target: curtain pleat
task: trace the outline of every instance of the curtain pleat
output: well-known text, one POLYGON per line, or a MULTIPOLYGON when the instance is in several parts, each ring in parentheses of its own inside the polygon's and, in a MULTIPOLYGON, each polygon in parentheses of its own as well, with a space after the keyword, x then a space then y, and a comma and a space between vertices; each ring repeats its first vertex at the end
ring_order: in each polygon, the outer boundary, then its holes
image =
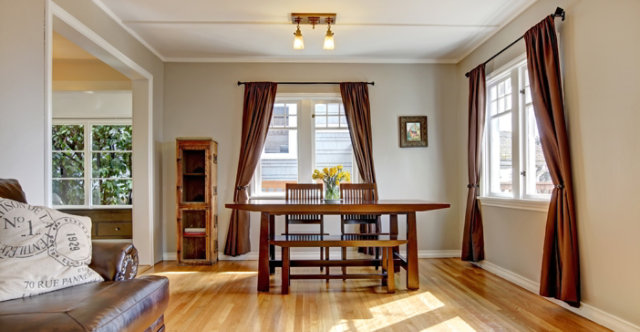
POLYGON ((486 107, 486 90, 485 65, 482 64, 471 71, 469 76, 468 123, 468 190, 461 258, 462 260, 477 262, 484 259, 483 223, 478 198, 479 192, 480 172, 482 149, 482 141, 485 123, 486 107))
MULTIPOLYGON (((236 177, 234 193, 234 203, 248 202, 248 187, 260 158, 267 134, 273 110, 277 87, 277 83, 269 82, 253 82, 245 84, 242 130, 241 135, 241 146, 236 177)), ((228 232, 224 251, 226 255, 233 256, 244 254, 250 251, 250 241, 249 237, 250 225, 249 211, 232 210, 228 232)))
POLYGON ((556 30, 553 16, 549 16, 525 33, 527 60, 533 105, 544 156, 554 185, 547 217, 541 274, 540 294, 562 300, 573 306, 579 307, 581 296, 577 226, 573 191, 571 159, 565 117, 556 30))
MULTIPOLYGON (((372 147, 372 136, 370 106, 368 88, 367 82, 344 82, 340 84, 341 94, 351 139, 354 155, 359 171, 360 177, 364 183, 376 183, 375 171, 374 167, 372 147)), ((360 225, 360 233, 371 233, 375 232, 374 225, 360 225)), ((373 254, 373 248, 359 248, 367 254, 373 254)), ((378 197, 377 188, 376 189, 375 197, 378 197)))

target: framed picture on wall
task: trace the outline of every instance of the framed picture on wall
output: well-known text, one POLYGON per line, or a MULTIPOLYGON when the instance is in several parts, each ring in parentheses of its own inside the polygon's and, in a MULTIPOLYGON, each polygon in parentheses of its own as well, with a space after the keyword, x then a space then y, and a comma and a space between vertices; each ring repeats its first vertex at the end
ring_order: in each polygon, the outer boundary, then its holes
POLYGON ((400 116, 399 119, 400 147, 428 147, 427 124, 427 116, 400 116))

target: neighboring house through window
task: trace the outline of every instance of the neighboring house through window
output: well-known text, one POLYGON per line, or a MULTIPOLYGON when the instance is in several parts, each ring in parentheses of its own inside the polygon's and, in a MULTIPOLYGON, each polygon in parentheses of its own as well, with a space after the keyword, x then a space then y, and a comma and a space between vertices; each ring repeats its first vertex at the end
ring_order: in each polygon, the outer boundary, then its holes
POLYGON ((286 183, 312 183, 311 175, 313 170, 337 165, 341 165, 354 176, 354 170, 353 151, 343 106, 340 96, 330 95, 285 95, 277 95, 267 137, 261 158, 253 178, 252 196, 283 196, 286 183))

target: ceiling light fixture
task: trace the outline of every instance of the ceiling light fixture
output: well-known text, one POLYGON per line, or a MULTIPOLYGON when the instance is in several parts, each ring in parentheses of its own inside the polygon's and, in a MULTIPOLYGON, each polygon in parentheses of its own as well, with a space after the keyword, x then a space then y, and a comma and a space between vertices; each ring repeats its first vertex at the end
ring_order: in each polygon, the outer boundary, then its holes
POLYGON ((304 43, 302 33, 301 34, 299 23, 300 25, 300 18, 296 18, 297 28, 294 34, 294 37, 293 48, 297 50, 301 50, 304 49, 304 43))
POLYGON ((328 24, 328 29, 325 35, 323 46, 323 49, 328 50, 333 50, 335 47, 334 34, 331 30, 331 25, 336 23, 336 13, 291 13, 291 19, 292 23, 296 24, 297 28, 294 34, 294 44, 293 42, 294 49, 299 50, 304 49, 304 46, 302 34, 300 30, 300 24, 311 24, 313 29, 315 29, 315 25, 320 24, 323 20, 328 24))
POLYGON ((332 21, 331 18, 327 18, 328 29, 325 36, 323 45, 323 49, 328 50, 332 50, 335 48, 334 37, 333 39, 334 34, 331 30, 331 25, 332 21))

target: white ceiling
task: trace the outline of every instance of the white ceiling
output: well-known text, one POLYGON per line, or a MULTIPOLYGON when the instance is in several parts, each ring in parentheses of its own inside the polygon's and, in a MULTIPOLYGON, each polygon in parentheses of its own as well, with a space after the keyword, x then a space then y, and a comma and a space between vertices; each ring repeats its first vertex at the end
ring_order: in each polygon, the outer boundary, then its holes
POLYGON ((165 61, 218 61, 349 62, 433 62, 456 63, 486 39, 537 0, 390 0, 328 0, 320 1, 298 0, 245 0, 241 1, 209 0, 93 0, 165 61), (292 50, 294 26, 290 21, 290 12, 337 12, 337 23, 331 27, 335 37, 336 48, 332 51, 324 51, 321 47, 327 25, 316 26, 314 31, 307 25, 301 26, 305 44, 305 50, 292 50))

